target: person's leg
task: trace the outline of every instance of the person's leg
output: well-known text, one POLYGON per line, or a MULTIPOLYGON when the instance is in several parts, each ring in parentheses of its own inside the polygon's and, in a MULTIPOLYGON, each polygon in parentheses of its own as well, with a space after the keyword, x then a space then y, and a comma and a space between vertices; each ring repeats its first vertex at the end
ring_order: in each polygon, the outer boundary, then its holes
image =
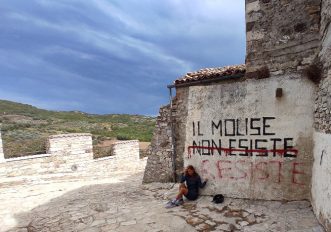
POLYGON ((179 186, 179 190, 180 192, 181 188, 186 188, 186 185, 183 183, 182 182, 179 186))
POLYGON ((185 195, 189 192, 188 191, 187 187, 183 184, 181 184, 179 188, 179 192, 177 196, 176 195, 176 200, 182 199, 184 195, 185 195))
POLYGON ((183 195, 184 195, 188 194, 188 190, 185 185, 186 184, 181 184, 179 187, 179 192, 175 199, 172 200, 167 203, 166 208, 171 208, 175 206, 179 206, 179 205, 183 204, 183 195))

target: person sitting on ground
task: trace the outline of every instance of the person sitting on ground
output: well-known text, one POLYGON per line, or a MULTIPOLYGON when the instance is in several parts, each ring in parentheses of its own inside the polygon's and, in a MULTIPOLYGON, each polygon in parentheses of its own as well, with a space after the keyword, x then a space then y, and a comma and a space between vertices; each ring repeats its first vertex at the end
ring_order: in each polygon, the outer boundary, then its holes
POLYGON ((191 165, 187 166, 187 167, 182 175, 180 182, 181 183, 179 187, 179 192, 175 199, 168 203, 168 206, 177 206, 183 204, 183 196, 185 196, 188 200, 192 201, 196 200, 199 196, 199 188, 204 188, 208 180, 207 178, 203 183, 198 173, 196 172, 194 167, 191 165))

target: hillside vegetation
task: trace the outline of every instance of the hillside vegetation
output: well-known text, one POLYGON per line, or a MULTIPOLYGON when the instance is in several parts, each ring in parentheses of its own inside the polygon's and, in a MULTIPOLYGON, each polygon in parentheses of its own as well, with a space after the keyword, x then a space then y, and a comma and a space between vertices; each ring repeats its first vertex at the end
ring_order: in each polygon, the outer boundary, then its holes
POLYGON ((40 109, 33 106, 4 100, 0 100, 0 121, 5 154, 6 158, 32 154, 45 153, 45 143, 49 135, 68 133, 91 133, 93 136, 93 144, 97 146, 108 140, 127 140, 136 139, 142 141, 150 141, 151 139, 155 123, 155 118, 146 116, 120 114, 98 115, 88 114, 76 111, 65 112, 51 111, 40 109))

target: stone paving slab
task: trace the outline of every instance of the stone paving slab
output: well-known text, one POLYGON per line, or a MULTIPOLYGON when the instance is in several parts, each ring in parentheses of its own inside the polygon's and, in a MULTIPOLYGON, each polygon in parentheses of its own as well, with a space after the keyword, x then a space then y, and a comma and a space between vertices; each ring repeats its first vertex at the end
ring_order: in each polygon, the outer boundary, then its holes
POLYGON ((15 186, 2 187, 0 194, 1 203, 0 208, 0 231, 7 232, 17 231, 21 232, 82 231, 153 231, 158 232, 189 231, 288 231, 294 232, 301 231, 321 232, 325 230, 317 222, 309 202, 304 201, 288 202, 243 200, 239 199, 226 199, 223 204, 216 205, 211 202, 211 197, 207 196, 200 197, 196 202, 187 202, 182 206, 170 209, 164 209, 165 203, 176 193, 178 186, 173 184, 165 184, 157 183, 145 185, 141 185, 142 173, 114 173, 113 178, 74 180, 49 181, 39 185, 26 185, 21 183, 15 186))

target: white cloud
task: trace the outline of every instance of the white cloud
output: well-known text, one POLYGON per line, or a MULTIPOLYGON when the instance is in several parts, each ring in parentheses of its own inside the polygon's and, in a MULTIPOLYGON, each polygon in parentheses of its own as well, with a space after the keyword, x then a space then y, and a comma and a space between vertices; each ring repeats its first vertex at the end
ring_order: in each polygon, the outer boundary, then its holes
MULTIPOLYGON (((105 84, 105 80, 98 80, 92 77, 89 77, 78 75, 72 72, 67 71, 48 62, 42 59, 42 57, 38 57, 34 55, 30 54, 25 54, 21 52, 17 51, 11 51, 0 49, 0 57, 6 57, 8 61, 4 60, 1 60, 5 63, 1 63, 1 65, 5 64, 7 66, 9 65, 19 71, 24 71, 27 73, 31 70, 36 70, 40 69, 39 74, 41 75, 33 77, 36 79, 42 80, 45 82, 54 82, 53 78, 60 77, 62 78, 57 81, 68 79, 74 81, 80 82, 84 82, 90 84, 105 84), (16 61, 14 66, 12 61, 16 61)), ((23 79, 28 79, 33 78, 29 76, 21 75, 16 78, 23 79)))
POLYGON ((51 46, 46 48, 40 51, 42 54, 62 54, 80 58, 80 59, 94 61, 92 60, 96 59, 95 55, 90 54, 69 48, 61 46, 51 46))
POLYGON ((29 15, 20 14, 16 13, 10 13, 9 16, 14 19, 24 21, 35 24, 37 26, 75 35, 77 40, 81 40, 90 45, 94 44, 93 45, 110 53, 120 58, 129 60, 132 59, 133 55, 129 48, 133 48, 137 52, 141 53, 152 58, 153 59, 157 60, 161 63, 165 63, 165 65, 173 65, 174 68, 178 68, 181 70, 188 70, 192 67, 188 62, 175 57, 168 54, 162 49, 156 45, 132 37, 124 34, 112 34, 108 32, 103 31, 94 29, 88 26, 81 24, 77 24, 77 25, 61 23, 62 24, 53 23, 43 19, 29 15))

